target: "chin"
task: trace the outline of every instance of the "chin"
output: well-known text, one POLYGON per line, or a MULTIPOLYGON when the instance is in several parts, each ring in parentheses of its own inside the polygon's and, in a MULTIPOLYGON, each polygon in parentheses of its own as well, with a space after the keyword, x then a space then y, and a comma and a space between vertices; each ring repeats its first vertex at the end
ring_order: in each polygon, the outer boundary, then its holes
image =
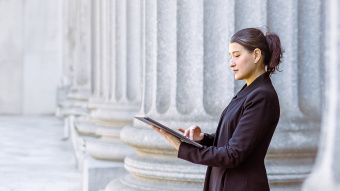
POLYGON ((235 80, 242 80, 242 78, 236 75, 235 76, 235 80))

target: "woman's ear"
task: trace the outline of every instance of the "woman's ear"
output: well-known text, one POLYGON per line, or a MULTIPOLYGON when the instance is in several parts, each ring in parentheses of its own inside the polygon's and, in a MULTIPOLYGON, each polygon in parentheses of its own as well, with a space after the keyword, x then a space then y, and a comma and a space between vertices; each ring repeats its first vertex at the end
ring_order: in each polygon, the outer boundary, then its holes
POLYGON ((254 51, 255 64, 256 63, 258 63, 261 58, 262 54, 261 56, 261 50, 258 48, 257 47, 254 51))

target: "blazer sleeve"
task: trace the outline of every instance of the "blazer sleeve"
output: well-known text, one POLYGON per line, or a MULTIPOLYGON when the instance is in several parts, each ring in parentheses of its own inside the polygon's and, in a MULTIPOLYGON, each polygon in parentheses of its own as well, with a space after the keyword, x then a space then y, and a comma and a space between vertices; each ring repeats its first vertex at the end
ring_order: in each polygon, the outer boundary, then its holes
POLYGON ((218 167, 233 168, 237 166, 245 160, 254 149, 264 136, 268 130, 274 123, 278 121, 278 116, 275 120, 277 110, 279 114, 279 108, 276 108, 275 99, 269 94, 265 92, 252 92, 245 101, 243 105, 244 111, 242 116, 230 140, 226 143, 224 147, 206 146, 199 148, 185 143, 181 143, 178 153, 178 158, 179 158, 198 164, 218 167))
POLYGON ((213 144, 214 139, 215 137, 215 133, 211 134, 209 134, 205 133, 204 136, 204 137, 200 142, 200 144, 207 146, 212 146, 213 144))

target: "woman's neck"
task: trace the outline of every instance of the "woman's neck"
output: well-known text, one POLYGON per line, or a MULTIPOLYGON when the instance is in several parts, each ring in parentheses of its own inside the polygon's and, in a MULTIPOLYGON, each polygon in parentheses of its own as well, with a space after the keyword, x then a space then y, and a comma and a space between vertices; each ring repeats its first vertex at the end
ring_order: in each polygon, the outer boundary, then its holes
POLYGON ((259 70, 255 72, 254 72, 252 76, 246 79, 245 79, 248 87, 256 78, 257 78, 261 75, 267 71, 263 68, 264 69, 259 70))

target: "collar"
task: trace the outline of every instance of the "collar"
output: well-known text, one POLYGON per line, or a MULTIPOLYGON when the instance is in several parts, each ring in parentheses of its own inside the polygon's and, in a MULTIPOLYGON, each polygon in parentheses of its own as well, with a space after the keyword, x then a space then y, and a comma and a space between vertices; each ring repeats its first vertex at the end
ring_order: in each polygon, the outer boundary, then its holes
POLYGON ((269 81, 270 81, 270 77, 268 72, 266 72, 264 73, 259 76, 258 76, 248 87, 246 83, 242 88, 237 94, 237 95, 232 98, 235 99, 236 99, 244 96, 251 92, 253 90, 260 86, 260 85, 264 83, 262 82, 269 81))

